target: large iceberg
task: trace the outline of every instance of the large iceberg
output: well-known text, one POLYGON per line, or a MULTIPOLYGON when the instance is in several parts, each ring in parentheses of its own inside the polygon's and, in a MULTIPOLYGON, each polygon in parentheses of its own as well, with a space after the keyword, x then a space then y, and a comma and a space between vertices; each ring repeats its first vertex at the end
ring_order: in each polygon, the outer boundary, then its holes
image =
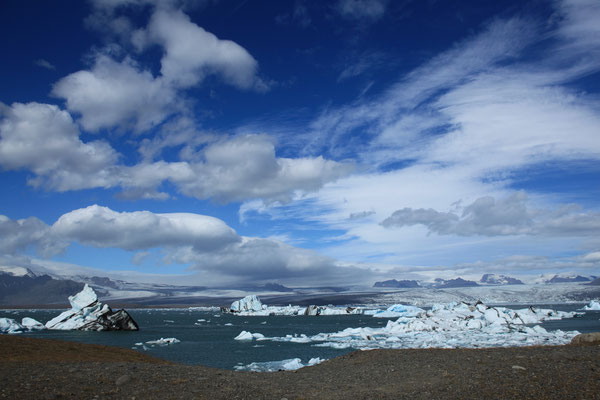
POLYGON ((139 330, 138 325, 124 309, 114 311, 106 304, 99 302, 96 294, 93 289, 86 284, 81 292, 68 298, 72 308, 66 311, 49 321, 45 325, 47 329, 62 330, 89 330, 96 331, 119 330, 139 330))
POLYGON ((263 316, 284 315, 288 316, 301 315, 307 315, 311 316, 322 315, 340 315, 363 314, 366 309, 358 307, 345 307, 323 306, 310 305, 306 307, 290 305, 286 306, 268 306, 262 303, 256 295, 250 295, 232 303, 230 308, 222 308, 222 312, 229 312, 239 316, 263 316))
POLYGON ((490 307, 483 304, 451 303, 443 305, 434 305, 431 310, 421 312, 414 316, 403 316, 394 321, 390 319, 385 327, 379 328, 364 327, 360 328, 348 328, 339 332, 325 333, 309 336, 302 334, 287 335, 283 337, 265 337, 260 340, 302 343, 312 343, 316 346, 339 348, 374 349, 379 348, 417 348, 498 347, 537 345, 555 345, 567 343, 580 332, 547 331, 539 325, 531 326, 549 320, 575 317, 577 313, 556 311, 548 309, 536 309, 532 307, 516 310, 500 307, 490 307))

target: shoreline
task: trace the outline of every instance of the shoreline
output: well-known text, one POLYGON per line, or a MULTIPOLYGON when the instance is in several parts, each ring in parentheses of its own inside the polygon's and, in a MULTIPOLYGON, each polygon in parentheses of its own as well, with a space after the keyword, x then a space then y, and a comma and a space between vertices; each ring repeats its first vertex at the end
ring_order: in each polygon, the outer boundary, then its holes
POLYGON ((0 335, 0 396, 4 398, 74 399, 78 398, 151 399, 235 399, 283 399, 370 399, 471 398, 475 399, 510 398, 560 399, 565 398, 600 399, 600 345, 577 345, 467 349, 421 349, 357 351, 326 361, 321 364, 292 371, 255 373, 176 364, 131 350, 115 347, 9 335, 0 335))

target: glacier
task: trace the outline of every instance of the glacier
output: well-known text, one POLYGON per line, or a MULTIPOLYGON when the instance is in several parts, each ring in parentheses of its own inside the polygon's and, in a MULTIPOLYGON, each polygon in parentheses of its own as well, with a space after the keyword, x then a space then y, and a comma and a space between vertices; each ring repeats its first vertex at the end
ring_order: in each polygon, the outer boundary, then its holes
POLYGON ((315 346, 342 349, 350 348, 361 349, 435 348, 481 347, 501 347, 566 344, 580 332, 575 331, 565 332, 558 330, 550 332, 538 325, 530 326, 544 321, 575 317, 582 313, 558 311, 531 307, 515 310, 503 307, 491 307, 479 302, 474 304, 452 302, 448 304, 435 304, 431 310, 418 312, 415 316, 403 316, 395 320, 388 320, 386 327, 376 328, 365 327, 359 328, 348 328, 334 333, 321 333, 310 336, 303 334, 290 334, 280 337, 263 337, 259 340, 299 343, 311 343, 315 346))

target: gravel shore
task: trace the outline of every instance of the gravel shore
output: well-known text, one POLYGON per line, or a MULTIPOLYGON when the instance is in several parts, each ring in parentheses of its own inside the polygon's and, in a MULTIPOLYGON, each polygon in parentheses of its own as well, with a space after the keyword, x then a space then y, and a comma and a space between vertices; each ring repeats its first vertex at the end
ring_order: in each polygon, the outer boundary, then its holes
POLYGON ((432 349, 359 351, 313 366, 294 371, 266 373, 240 372, 196 366, 178 365, 131 350, 113 347, 4 335, 0 335, 0 397, 8 399, 265 399, 530 399, 600 399, 600 346, 560 346, 482 349, 432 349))

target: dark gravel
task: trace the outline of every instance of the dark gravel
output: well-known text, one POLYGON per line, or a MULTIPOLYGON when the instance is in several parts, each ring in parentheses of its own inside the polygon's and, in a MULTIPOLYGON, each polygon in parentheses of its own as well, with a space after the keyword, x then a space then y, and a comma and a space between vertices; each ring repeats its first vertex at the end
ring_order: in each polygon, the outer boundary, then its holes
POLYGON ((600 399, 600 346, 561 346, 483 349, 431 349, 358 351, 320 364, 295 371, 267 373, 238 372, 195 366, 177 365, 130 350, 103 346, 0 335, 0 398, 15 399, 290 399, 600 399))

